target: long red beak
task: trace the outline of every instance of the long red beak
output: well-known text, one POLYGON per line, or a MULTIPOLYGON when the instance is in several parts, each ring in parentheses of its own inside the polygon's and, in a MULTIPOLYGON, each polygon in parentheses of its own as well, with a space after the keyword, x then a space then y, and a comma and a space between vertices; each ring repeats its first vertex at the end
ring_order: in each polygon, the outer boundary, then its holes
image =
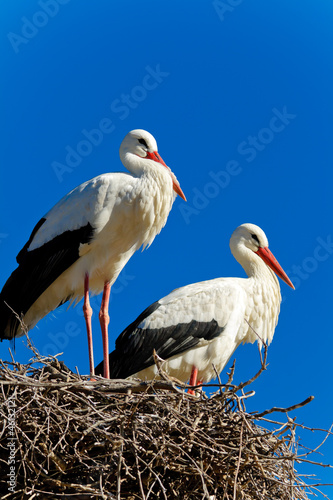
POLYGON ((264 248, 259 248, 259 249, 256 253, 281 279, 293 289, 295 289, 294 285, 293 284, 272 253, 267 246, 264 248))
MULTIPOLYGON (((147 154, 146 158, 150 159, 159 163, 160 163, 170 170, 165 163, 157 151, 156 151, 152 153, 148 151, 147 150, 147 154)), ((172 175, 173 185, 173 190, 185 201, 187 201, 178 181, 177 180, 174 175, 172 175)))

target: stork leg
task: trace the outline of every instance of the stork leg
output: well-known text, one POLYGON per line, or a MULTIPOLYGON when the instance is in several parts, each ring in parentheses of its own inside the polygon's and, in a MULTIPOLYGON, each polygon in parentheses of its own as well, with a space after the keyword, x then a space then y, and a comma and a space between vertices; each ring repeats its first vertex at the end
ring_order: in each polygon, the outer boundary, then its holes
MULTIPOLYGON (((190 378, 189 383, 190 386, 194 386, 197 385, 198 368, 194 365, 193 365, 190 378)), ((191 388, 190 390, 189 388, 188 393, 194 395, 195 393, 191 388)))
POLYGON ((94 373, 94 362, 93 349, 92 330, 91 319, 93 311, 90 305, 89 298, 89 276, 87 272, 84 281, 84 297, 83 312, 86 324, 88 344, 89 358, 90 369, 90 373, 93 377, 94 373))
POLYGON ((111 286, 109 282, 105 282, 104 287, 102 300, 101 307, 99 314, 99 318, 102 332, 103 344, 104 368, 104 378, 109 379, 109 351, 108 332, 109 316, 108 312, 109 302, 110 296, 111 286))

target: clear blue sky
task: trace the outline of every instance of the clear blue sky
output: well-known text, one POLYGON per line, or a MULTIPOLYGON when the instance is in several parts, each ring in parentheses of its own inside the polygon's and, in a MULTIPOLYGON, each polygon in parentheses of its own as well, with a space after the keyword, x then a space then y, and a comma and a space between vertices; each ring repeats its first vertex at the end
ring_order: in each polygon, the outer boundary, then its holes
MULTIPOLYGON (((120 142, 130 129, 144 128, 156 136, 161 156, 176 174, 189 201, 176 200, 166 226, 149 249, 133 257, 113 287, 110 309, 110 342, 112 348, 116 337, 144 308, 176 287, 220 276, 245 276, 243 271, 229 252, 229 237, 240 223, 251 222, 263 227, 269 239, 271 249, 296 285, 296 292, 281 283, 284 300, 275 337, 268 354, 269 368, 253 386, 256 396, 248 403, 249 410, 292 405, 314 394, 314 402, 292 415, 310 427, 328 428, 333 420, 332 385, 332 309, 333 231, 332 227, 333 9, 331 2, 249 1, 200 2, 152 1, 95 2, 3 0, 1 4, 2 64, 1 95, 1 163, 2 167, 0 244, 1 258, 0 281, 1 287, 16 265, 15 257, 28 238, 36 222, 70 189, 103 172, 123 170, 118 154, 120 142), (99 128, 102 133, 91 136, 90 131, 99 128)), ((30 335, 41 354, 64 352, 61 357, 72 370, 77 365, 81 373, 88 373, 88 358, 84 323, 80 306, 74 309, 61 308, 43 319, 30 335)), ((260 365, 256 347, 244 345, 236 353, 236 382, 251 377, 260 365)), ((100 298, 93 300, 95 314, 93 320, 96 363, 103 357, 98 317, 100 298)), ((317 460, 333 463, 333 438, 328 440, 317 460)), ((16 360, 26 363, 30 356, 21 339, 16 342, 16 360)), ((305 434, 304 444, 314 447, 320 442, 321 434, 305 434)), ((316 471, 321 479, 331 483, 332 472, 326 469, 316 471)), ((0 344, 0 357, 8 359, 8 341, 0 344)))

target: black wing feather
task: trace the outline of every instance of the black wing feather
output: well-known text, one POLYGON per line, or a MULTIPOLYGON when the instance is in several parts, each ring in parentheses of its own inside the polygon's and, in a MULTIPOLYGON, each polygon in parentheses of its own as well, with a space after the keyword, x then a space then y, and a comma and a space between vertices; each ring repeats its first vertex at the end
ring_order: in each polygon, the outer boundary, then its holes
MULTIPOLYGON (((8 338, 11 339, 15 337, 19 325, 19 321, 11 310, 11 307, 18 315, 25 314, 38 298, 55 280, 79 258, 79 245, 90 241, 93 234, 93 228, 89 223, 85 226, 72 231, 66 231, 46 243, 42 246, 31 251, 27 250, 34 236, 46 219, 41 219, 34 229, 27 243, 18 254, 17 259, 19 263, 19 267, 13 272, 5 284, 0 295, 0 339, 8 338), (9 325, 9 334, 4 331, 9 325)), ((63 302, 69 299, 71 297, 66 297, 63 302)))
POLYGON ((35 226, 28 240, 22 249, 21 249, 16 258, 17 263, 20 264, 24 257, 27 253, 30 245, 35 235, 42 225, 46 222, 47 218, 43 218, 39 220, 39 221, 35 226))
MULTIPOLYGON (((140 323, 156 310, 161 305, 158 301, 150 306, 131 324, 122 332, 116 341, 116 349, 109 356, 111 378, 126 378, 154 364, 153 353, 153 349, 164 360, 193 348, 199 343, 201 339, 212 340, 221 334, 224 329, 213 319, 209 322, 200 322, 193 320, 189 323, 181 323, 167 327, 158 329, 145 329, 139 328, 140 323)), ((103 361, 97 366, 95 371, 97 375, 103 375, 103 361)))

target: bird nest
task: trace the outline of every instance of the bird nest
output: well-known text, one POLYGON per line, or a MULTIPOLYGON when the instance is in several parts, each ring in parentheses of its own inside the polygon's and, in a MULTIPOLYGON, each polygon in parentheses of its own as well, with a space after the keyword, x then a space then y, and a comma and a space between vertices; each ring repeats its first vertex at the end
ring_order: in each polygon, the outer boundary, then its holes
POLYGON ((244 401, 255 393, 244 390, 265 368, 265 359, 259 373, 247 383, 236 386, 232 382, 234 366, 226 384, 218 384, 218 391, 208 397, 204 391, 197 390, 195 395, 187 394, 185 386, 170 379, 162 372, 163 380, 151 382, 97 379, 93 380, 72 373, 56 357, 42 358, 38 355, 29 364, 23 365, 16 362, 0 362, 1 403, 0 412, 2 427, 0 438, 0 490, 2 499, 44 498, 117 499, 189 499, 258 500, 307 499, 309 493, 318 492, 317 485, 297 473, 294 466, 295 462, 309 461, 309 449, 302 452, 296 436, 297 424, 286 412, 305 404, 312 398, 289 409, 276 408, 259 413, 247 413, 244 401), (277 411, 286 413, 286 421, 278 422, 268 419, 267 414, 277 411))

